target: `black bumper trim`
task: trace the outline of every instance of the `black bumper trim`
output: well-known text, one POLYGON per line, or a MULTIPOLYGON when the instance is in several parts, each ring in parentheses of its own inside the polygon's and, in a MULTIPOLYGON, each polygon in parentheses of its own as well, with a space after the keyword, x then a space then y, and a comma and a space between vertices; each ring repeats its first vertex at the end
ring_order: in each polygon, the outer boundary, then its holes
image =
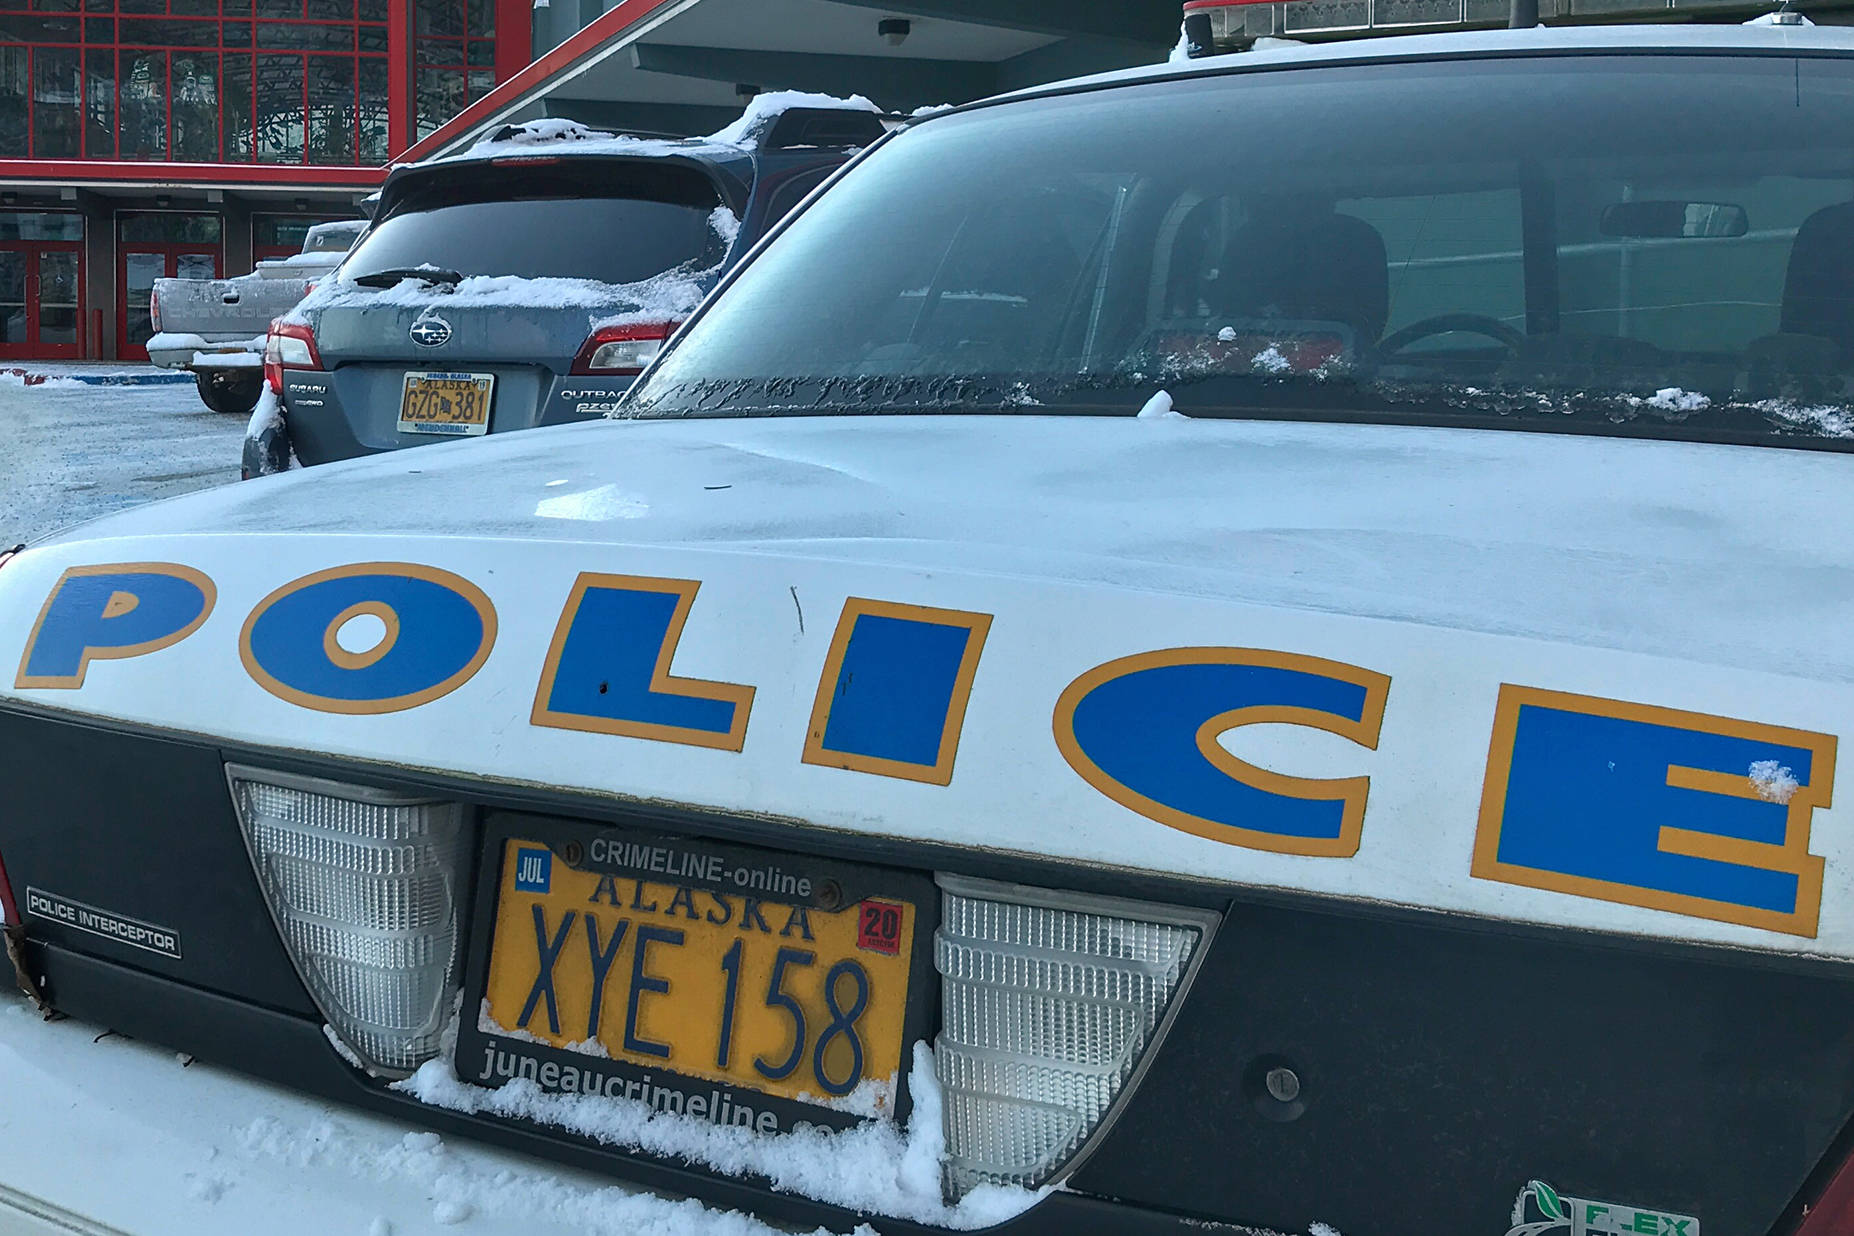
MULTIPOLYGON (((56 1008, 66 1015, 195 1055, 201 1061, 239 1071, 309 1095, 361 1108, 384 1116, 611 1177, 646 1190, 697 1199, 710 1206, 740 1210, 770 1221, 848 1230, 860 1222, 876 1223, 884 1236, 933 1236, 947 1230, 914 1222, 852 1212, 732 1178, 711 1175, 668 1160, 615 1152, 552 1130, 543 1132, 428 1106, 364 1078, 338 1057, 315 1021, 262 1008, 54 946, 31 943, 33 966, 46 977, 56 1008)), ((1181 1217, 1075 1193, 1057 1192, 1010 1221, 981 1231, 1002 1236, 1200 1236, 1204 1233, 1248 1236, 1254 1229, 1181 1217)))

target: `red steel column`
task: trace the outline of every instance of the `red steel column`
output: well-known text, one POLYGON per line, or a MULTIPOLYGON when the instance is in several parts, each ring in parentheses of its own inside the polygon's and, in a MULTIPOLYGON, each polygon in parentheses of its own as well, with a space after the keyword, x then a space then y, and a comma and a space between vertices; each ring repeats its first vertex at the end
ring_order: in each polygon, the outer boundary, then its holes
POLYGON ((396 157, 413 143, 412 116, 410 9, 415 0, 391 0, 389 7, 389 45, 388 49, 389 91, 388 127, 389 157, 396 157))

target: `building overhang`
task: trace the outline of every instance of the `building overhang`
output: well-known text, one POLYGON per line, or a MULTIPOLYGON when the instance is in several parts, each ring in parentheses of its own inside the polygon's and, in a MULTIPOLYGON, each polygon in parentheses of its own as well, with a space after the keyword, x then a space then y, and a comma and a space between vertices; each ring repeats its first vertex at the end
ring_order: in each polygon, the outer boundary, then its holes
POLYGON ((757 91, 800 90, 842 95, 862 94, 892 112, 958 102, 1072 75, 1163 59, 1178 35, 1177 0, 836 0, 624 0, 399 156, 401 162, 457 152, 493 126, 547 115, 572 117, 602 127, 698 135, 719 128, 740 112, 745 96, 757 91))

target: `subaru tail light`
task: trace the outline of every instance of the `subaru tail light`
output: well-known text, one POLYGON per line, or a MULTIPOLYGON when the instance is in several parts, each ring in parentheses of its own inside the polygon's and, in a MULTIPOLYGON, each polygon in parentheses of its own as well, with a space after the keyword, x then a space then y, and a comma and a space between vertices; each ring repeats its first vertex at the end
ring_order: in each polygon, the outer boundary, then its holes
POLYGON ((470 838, 464 805, 315 778, 228 764, 227 775, 244 836, 269 910, 293 962, 334 1037, 376 1075, 402 1078, 436 1055, 458 991, 460 924, 470 838))
POLYGON ((672 322, 644 322, 605 326, 595 329, 582 347, 572 366, 573 374, 628 376, 639 374, 656 356, 679 323, 672 322))
POLYGON ((280 319, 272 321, 267 338, 264 357, 264 380, 273 392, 282 395, 282 372, 287 369, 319 370, 322 366, 312 330, 307 324, 286 322, 280 319))
POLYGON ((956 1194, 987 1182, 1037 1187, 1051 1182, 1104 1125, 1167 1027, 1218 919, 1214 913, 941 876, 943 919, 935 937, 935 962, 942 979, 942 1028, 933 1050, 943 1095, 949 1185, 956 1194))

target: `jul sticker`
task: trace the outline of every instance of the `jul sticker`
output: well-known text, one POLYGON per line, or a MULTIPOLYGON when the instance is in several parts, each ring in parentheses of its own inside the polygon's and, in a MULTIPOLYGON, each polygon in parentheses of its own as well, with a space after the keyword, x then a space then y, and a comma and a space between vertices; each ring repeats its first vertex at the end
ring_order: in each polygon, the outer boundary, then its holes
POLYGON ((524 847, 517 850, 514 886, 516 891, 548 894, 551 888, 551 852, 545 849, 524 847))
POLYGON ((1561 1194, 1542 1181, 1532 1180, 1521 1191, 1514 1204, 1511 1227, 1506 1236, 1538 1236, 1561 1233, 1577 1236, 1596 1234, 1627 1236, 1700 1236, 1700 1223, 1695 1217, 1624 1204, 1595 1201, 1561 1194))

